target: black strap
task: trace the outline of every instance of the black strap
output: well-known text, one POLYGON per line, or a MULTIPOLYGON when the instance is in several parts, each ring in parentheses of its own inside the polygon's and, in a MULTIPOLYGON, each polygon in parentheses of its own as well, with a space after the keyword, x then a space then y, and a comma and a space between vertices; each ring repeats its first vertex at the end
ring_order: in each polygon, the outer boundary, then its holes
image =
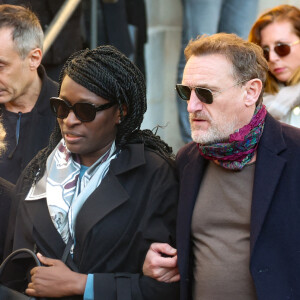
MULTIPOLYGON (((28 296, 11 288, 8 287, 1 283, 0 286, 0 299, 2 300, 7 299, 26 300, 30 300, 43 299, 45 298, 37 298, 28 296)), ((35 253, 29 249, 23 248, 16 250, 9 255, 2 263, 0 267, 0 275, 4 274, 4 270, 6 265, 10 261, 16 256, 20 254, 25 254, 30 255, 30 259, 31 257, 35 262, 36 266, 40 266, 41 264, 35 253)))
POLYGON ((25 253, 30 255, 30 257, 34 259, 36 266, 40 266, 41 265, 39 260, 34 252, 29 249, 25 248, 20 248, 22 249, 18 249, 13 252, 8 256, 6 258, 2 263, 0 267, 0 275, 1 275, 7 263, 13 259, 16 256, 22 253, 24 254, 25 253))
POLYGON ((73 244, 73 239, 70 237, 68 241, 64 250, 64 252, 61 259, 62 261, 63 262, 69 266, 72 271, 79 272, 79 269, 73 260, 72 257, 69 256, 71 248, 73 244))
POLYGON ((64 252, 62 258, 61 257, 62 262, 66 263, 67 260, 70 252, 71 246, 72 248, 73 241, 71 237, 70 237, 68 241, 64 250, 64 252))

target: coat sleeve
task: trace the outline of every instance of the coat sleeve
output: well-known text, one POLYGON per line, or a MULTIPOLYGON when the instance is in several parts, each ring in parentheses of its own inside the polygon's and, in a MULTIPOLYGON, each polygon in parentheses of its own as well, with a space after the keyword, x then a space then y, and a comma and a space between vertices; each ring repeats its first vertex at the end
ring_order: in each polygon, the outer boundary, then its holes
POLYGON ((148 179, 146 175, 144 179, 144 183, 152 186, 148 193, 148 198, 145 212, 141 218, 138 231, 141 232, 141 238, 131 249, 131 257, 142 258, 139 264, 139 272, 135 273, 108 273, 94 274, 94 300, 103 299, 103 294, 106 300, 152 300, 179 299, 179 282, 173 283, 164 283, 143 275, 142 268, 145 257, 151 243, 156 242, 164 242, 175 246, 176 221, 178 193, 178 184, 174 169, 164 162, 158 170, 148 179))
POLYGON ((4 254, 3 258, 7 257, 12 251, 13 249, 13 242, 15 226, 19 203, 20 203, 20 197, 16 196, 18 195, 18 190, 21 184, 23 183, 20 184, 21 179, 19 179, 16 185, 11 189, 10 196, 10 207, 9 212, 7 212, 9 216, 7 223, 8 223, 5 240, 4 249, 4 254))
POLYGON ((94 299, 96 300, 101 299, 101 295, 105 295, 105 300, 152 300, 179 299, 179 283, 167 283, 159 282, 153 279, 148 277, 141 274, 123 273, 103 273, 101 274, 94 274, 94 299))
POLYGON ((15 186, 11 183, 2 178, 0 178, 0 264, 6 256, 6 252, 4 256, 4 245, 8 230, 8 224, 9 218, 8 220, 10 209, 11 203, 15 186))

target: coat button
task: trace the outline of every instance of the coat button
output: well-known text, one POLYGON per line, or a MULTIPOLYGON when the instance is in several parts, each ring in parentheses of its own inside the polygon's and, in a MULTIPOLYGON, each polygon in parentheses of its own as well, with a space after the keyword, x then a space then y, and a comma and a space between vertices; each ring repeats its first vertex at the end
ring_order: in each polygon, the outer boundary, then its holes
POLYGON ((258 273, 265 273, 269 271, 269 269, 267 268, 262 268, 264 269, 260 269, 259 268, 258 273))

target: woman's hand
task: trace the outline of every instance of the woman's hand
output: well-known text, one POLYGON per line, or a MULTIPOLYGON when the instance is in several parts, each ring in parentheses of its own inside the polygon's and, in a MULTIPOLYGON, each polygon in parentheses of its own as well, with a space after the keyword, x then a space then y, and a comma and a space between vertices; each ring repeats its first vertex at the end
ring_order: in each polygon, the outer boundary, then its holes
POLYGON ((84 293, 87 277, 87 275, 74 272, 67 267, 62 261, 45 257, 44 258, 39 252, 37 255, 40 261, 44 266, 36 267, 31 270, 31 281, 28 285, 28 287, 25 292, 30 296, 37 297, 60 297, 76 295, 83 295, 84 293))

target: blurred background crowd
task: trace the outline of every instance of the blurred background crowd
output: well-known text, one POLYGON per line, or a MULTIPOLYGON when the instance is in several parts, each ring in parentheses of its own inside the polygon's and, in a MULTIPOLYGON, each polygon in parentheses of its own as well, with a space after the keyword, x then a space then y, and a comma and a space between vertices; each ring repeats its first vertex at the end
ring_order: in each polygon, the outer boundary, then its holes
MULTIPOLYGON (((145 116, 144 127, 153 128, 156 124, 167 125, 163 130, 159 130, 159 134, 177 151, 184 143, 180 133, 179 124, 177 116, 176 93, 174 86, 177 81, 177 72, 181 43, 182 21, 182 5, 181 0, 146 0, 148 31, 148 41, 145 47, 146 75, 147 79, 148 110, 145 116)), ((259 0, 257 4, 257 11, 253 20, 265 11, 277 5, 284 4, 294 5, 300 7, 300 0, 259 0)), ((240 2, 245 4, 249 0, 245 0, 240 2)))

